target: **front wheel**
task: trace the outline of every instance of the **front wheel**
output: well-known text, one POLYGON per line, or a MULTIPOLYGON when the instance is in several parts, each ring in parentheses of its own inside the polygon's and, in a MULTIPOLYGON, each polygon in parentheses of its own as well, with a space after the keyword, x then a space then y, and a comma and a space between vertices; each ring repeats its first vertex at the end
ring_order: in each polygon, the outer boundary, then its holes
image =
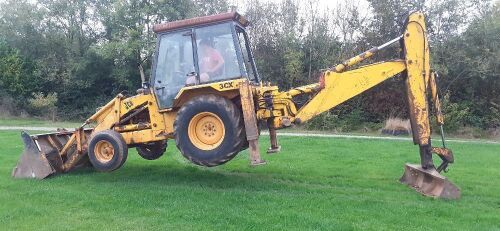
POLYGON ((243 120, 240 110, 229 100, 220 96, 212 95, 204 95, 192 99, 180 108, 177 114, 174 124, 175 137, 176 145, 185 158, 198 165, 211 167, 223 164, 232 159, 241 150, 244 143, 243 135, 244 131, 243 120))
POLYGON ((113 130, 105 130, 96 133, 92 135, 89 142, 88 151, 88 156, 91 163, 97 171, 109 172, 115 170, 119 168, 123 165, 127 158, 128 154, 128 148, 126 143, 121 134, 113 130))

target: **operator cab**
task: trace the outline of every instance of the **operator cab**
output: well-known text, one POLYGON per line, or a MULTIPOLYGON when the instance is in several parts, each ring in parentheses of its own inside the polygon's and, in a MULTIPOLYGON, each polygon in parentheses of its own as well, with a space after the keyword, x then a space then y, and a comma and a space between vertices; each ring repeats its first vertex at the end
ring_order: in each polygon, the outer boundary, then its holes
POLYGON ((246 78, 255 83, 259 82, 259 78, 251 51, 248 37, 245 31, 248 21, 236 12, 194 18, 155 25, 153 29, 157 34, 157 48, 152 72, 151 85, 155 89, 160 109, 171 108, 175 97, 183 87, 242 78, 246 78))

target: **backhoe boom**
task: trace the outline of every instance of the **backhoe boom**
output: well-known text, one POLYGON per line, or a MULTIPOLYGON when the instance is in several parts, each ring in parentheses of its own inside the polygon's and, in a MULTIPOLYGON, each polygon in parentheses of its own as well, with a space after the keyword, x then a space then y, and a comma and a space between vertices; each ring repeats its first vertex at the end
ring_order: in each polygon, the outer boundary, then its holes
MULTIPOLYGON (((421 164, 417 167, 410 165, 406 165, 407 171, 401 181, 410 185, 427 195, 450 198, 457 198, 460 194, 459 189, 438 173, 447 168, 454 160, 452 152, 444 146, 444 135, 443 139, 443 147, 431 147, 431 132, 429 116, 428 95, 432 99, 439 126, 444 123, 437 91, 435 76, 430 67, 430 56, 423 13, 416 12, 408 16, 405 29, 402 35, 380 46, 373 48, 345 61, 323 72, 318 83, 292 89, 281 94, 274 88, 270 88, 267 92, 265 87, 259 88, 259 109, 257 113, 260 119, 271 121, 272 129, 290 126, 290 121, 296 124, 300 124, 324 112, 333 108, 381 83, 386 80, 398 76, 405 78, 408 106, 414 144, 419 145, 420 149, 421 164), (352 69, 353 66, 371 57, 379 51, 396 42, 401 43, 403 52, 400 60, 381 62, 367 65, 352 69), (303 94, 312 94, 310 100, 300 108, 295 108, 292 97, 303 94), (433 164, 432 153, 438 154, 442 161, 437 170, 433 164), (432 181, 428 179, 440 179, 432 181), (427 179, 427 182, 420 180, 427 179)), ((277 144, 275 134, 271 130, 271 142, 277 144)))

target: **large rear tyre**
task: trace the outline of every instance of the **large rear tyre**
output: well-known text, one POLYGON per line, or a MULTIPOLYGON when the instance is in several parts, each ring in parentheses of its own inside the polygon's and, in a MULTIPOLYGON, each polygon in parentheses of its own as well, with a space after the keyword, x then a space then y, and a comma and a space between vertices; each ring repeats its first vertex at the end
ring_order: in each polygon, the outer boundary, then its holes
POLYGON ((154 142, 142 144, 136 147, 136 149, 139 155, 143 158, 147 160, 155 160, 159 158, 163 155, 166 150, 167 146, 167 141, 156 141, 158 142, 154 142))
POLYGON ((174 131, 176 145, 185 158, 198 165, 211 167, 223 164, 235 157, 241 149, 246 139, 242 139, 244 131, 243 120, 240 110, 229 100, 220 96, 212 95, 203 95, 192 99, 182 106, 178 112, 174 124, 174 131))
POLYGON ((91 163, 97 171, 108 172, 113 171, 119 168, 123 165, 127 158, 128 154, 128 148, 126 143, 122 136, 118 132, 111 130, 105 130, 96 133, 91 137, 88 148, 88 156, 91 163))

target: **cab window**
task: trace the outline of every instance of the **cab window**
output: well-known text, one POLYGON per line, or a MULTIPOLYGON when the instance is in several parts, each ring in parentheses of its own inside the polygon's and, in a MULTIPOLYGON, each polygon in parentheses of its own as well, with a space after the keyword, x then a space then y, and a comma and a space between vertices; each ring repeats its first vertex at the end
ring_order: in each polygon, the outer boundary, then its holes
POLYGON ((199 77, 200 83, 204 83, 225 80, 237 78, 241 76, 236 50, 230 23, 221 24, 199 28, 195 30, 197 50, 197 56, 199 71, 199 77))
POLYGON ((191 32, 190 30, 161 35, 159 42, 159 46, 154 81, 154 85, 160 108, 168 108, 172 106, 175 97, 181 88, 185 86, 187 82, 195 79, 195 70, 191 32))

